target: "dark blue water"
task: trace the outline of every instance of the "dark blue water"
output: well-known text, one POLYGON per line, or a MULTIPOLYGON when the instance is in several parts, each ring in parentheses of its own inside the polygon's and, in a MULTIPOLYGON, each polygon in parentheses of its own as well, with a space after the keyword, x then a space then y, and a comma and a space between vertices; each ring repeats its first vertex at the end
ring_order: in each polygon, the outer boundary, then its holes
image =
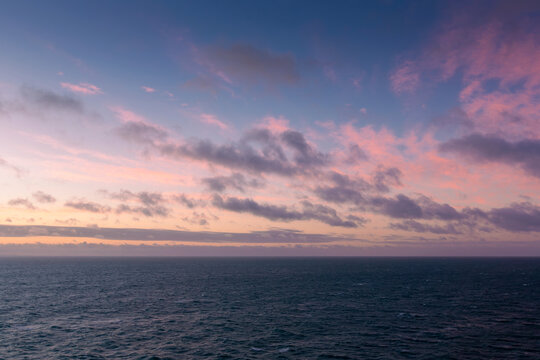
POLYGON ((540 358, 540 259, 251 259, 0 259, 0 359, 117 359, 121 358, 224 359, 439 359, 540 358))

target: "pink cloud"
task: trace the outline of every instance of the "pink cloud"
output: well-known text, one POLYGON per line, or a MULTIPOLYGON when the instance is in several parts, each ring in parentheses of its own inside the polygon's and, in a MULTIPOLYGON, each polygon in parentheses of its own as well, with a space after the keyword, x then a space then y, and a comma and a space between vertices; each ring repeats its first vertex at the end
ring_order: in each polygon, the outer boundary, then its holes
POLYGON ((392 89, 399 94, 416 90, 422 81, 443 82, 457 75, 462 77, 463 87, 459 94, 463 109, 475 126, 475 131, 487 134, 495 133, 510 140, 525 138, 540 138, 540 129, 537 116, 540 110, 540 61, 540 33, 537 26, 529 27, 525 18, 520 20, 519 25, 515 24, 511 14, 480 24, 466 16, 457 17, 442 26, 429 45, 424 48, 419 57, 407 60, 400 64, 391 76, 392 89))
POLYGON ((141 89, 146 92, 148 93, 152 93, 156 92, 156 89, 151 87, 143 86, 141 86, 141 89))
POLYGON ((90 95, 103 94, 102 90, 98 87, 94 85, 87 83, 72 84, 66 82, 62 82, 61 85, 62 87, 74 92, 90 95))
POLYGON ((415 91, 418 87, 420 82, 420 76, 415 67, 415 63, 408 61, 400 65, 390 77, 391 87, 394 92, 398 94, 404 93, 411 92, 415 91))
POLYGON ((399 137, 395 136, 392 131, 384 127, 378 130, 370 126, 358 128, 349 123, 342 126, 331 134, 345 147, 351 144, 359 146, 368 156, 368 160, 353 165, 347 159, 346 154, 338 151, 336 155, 345 162, 336 171, 344 171, 350 174, 365 176, 375 169, 378 164, 383 164, 387 167, 398 167, 403 173, 403 182, 405 186, 402 190, 406 193, 423 193, 459 206, 470 206, 471 201, 485 205, 501 205, 512 201, 522 193, 534 193, 538 191, 538 181, 526 175, 520 170, 511 171, 509 165, 492 163, 478 164, 471 166, 458 158, 442 156, 438 150, 440 143, 431 132, 421 134, 416 131, 412 131, 405 136, 399 137), (458 198, 455 193, 465 194, 465 198, 458 198), (500 188, 508 189, 501 193, 500 188))
POLYGON ((271 116, 268 116, 264 117, 259 125, 265 128, 266 128, 274 133, 281 133, 285 131, 290 129, 289 124, 289 120, 281 116, 277 117, 271 116))
POLYGON ((207 124, 216 126, 223 130, 228 130, 229 126, 218 119, 217 116, 210 114, 204 114, 204 113, 199 116, 199 120, 202 122, 207 124))

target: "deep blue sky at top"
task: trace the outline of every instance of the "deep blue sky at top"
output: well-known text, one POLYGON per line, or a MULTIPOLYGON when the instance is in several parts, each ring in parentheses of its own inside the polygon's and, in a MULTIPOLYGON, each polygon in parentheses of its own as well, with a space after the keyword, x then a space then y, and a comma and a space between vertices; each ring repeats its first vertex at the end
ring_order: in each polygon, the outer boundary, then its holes
POLYGON ((424 108, 420 102, 405 104, 390 89, 388 77, 399 59, 426 41, 426 36, 448 9, 448 4, 430 1, 346 1, 328 2, 306 1, 128 1, 22 1, 15 3, 5 3, 0 14, 0 46, 10 57, 0 57, 0 76, 5 80, 43 86, 58 86, 57 71, 65 72, 65 80, 98 84, 113 99, 148 115, 158 113, 164 123, 177 115, 162 99, 142 104, 140 86, 144 85, 166 90, 175 94, 178 101, 197 105, 207 112, 218 113, 229 122, 240 128, 266 115, 282 115, 298 125, 311 125, 316 121, 334 121, 338 123, 355 120, 361 125, 364 117, 369 116, 369 123, 389 126, 399 133, 410 123, 426 121, 453 106, 455 98, 451 82, 429 95, 430 106, 424 108), (199 73, 185 47, 186 41, 198 47, 227 46, 246 44, 278 54, 292 54, 296 60, 300 78, 297 84, 279 84, 269 89, 247 84, 234 89, 234 96, 226 92, 206 93, 182 86, 199 73), (353 86, 353 79, 359 79, 359 87, 353 86), (368 116, 359 111, 366 108, 368 116))

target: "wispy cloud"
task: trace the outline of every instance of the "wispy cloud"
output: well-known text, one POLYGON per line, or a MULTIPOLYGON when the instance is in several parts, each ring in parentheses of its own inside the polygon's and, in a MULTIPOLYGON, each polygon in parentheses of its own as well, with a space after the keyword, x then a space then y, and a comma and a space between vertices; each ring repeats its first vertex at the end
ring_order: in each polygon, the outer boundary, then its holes
POLYGON ((250 84, 255 83, 274 84, 292 84, 298 82, 300 77, 295 58, 292 54, 286 53, 276 53, 247 44, 238 44, 230 46, 215 46, 200 50, 195 52, 196 61, 207 68, 212 74, 229 84, 240 82, 250 84))
POLYGON ((32 195, 37 202, 42 203, 52 203, 56 202, 56 200, 52 195, 44 193, 43 191, 37 191, 32 195))
POLYGON ((23 198, 17 198, 8 201, 8 205, 13 206, 22 206, 28 209, 32 209, 30 210, 36 209, 34 205, 27 199, 23 198))
POLYGON ((277 230, 257 231, 248 233, 208 232, 185 231, 164 229, 148 229, 126 228, 44 226, 30 226, 0 225, 0 237, 26 237, 45 236, 79 238, 90 238, 129 241, 167 241, 213 243, 329 243, 337 241, 357 240, 353 237, 337 236, 322 234, 311 234, 293 230, 277 230))
POLYGON ((145 86, 141 86, 141 88, 144 92, 148 93, 152 93, 156 92, 156 89, 151 87, 145 86))
POLYGON ((11 163, 0 157, 0 167, 2 167, 11 170, 15 173, 17 177, 21 177, 24 172, 23 170, 18 167, 11 164, 11 163))
POLYGON ((71 200, 73 201, 69 201, 64 204, 66 207, 70 207, 78 210, 91 212, 94 213, 106 213, 111 211, 111 208, 108 206, 99 204, 94 202, 83 200, 71 200))
POLYGON ((62 82, 60 85, 64 88, 69 90, 73 92, 89 95, 103 94, 103 91, 98 87, 92 84, 87 83, 71 84, 73 83, 62 82))
POLYGON ((216 115, 208 114, 204 114, 204 113, 199 116, 200 121, 206 124, 207 124, 219 127, 221 130, 225 130, 229 129, 229 126, 220 120, 218 118, 216 115))
POLYGON ((41 89, 28 86, 23 86, 21 89, 21 93, 23 100, 39 107, 48 109, 68 111, 82 113, 84 108, 82 102, 70 96, 62 95, 56 93, 49 90, 41 89))
POLYGON ((200 180, 207 186, 209 190, 217 192, 222 192, 228 189, 234 189, 243 192, 248 188, 260 188, 265 185, 263 181, 255 178, 251 179, 247 179, 243 174, 239 173, 234 173, 229 176, 219 176, 204 178, 200 180))

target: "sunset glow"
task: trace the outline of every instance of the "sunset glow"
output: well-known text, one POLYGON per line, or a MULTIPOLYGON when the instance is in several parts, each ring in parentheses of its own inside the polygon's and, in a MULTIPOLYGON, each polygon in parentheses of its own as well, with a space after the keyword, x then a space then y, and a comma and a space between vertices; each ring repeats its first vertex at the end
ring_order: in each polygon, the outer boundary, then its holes
POLYGON ((320 3, 283 1, 187 2, 125 2, 21 1, 4 4, 0 13, 0 210, 0 255, 190 255, 379 256, 472 255, 477 256, 540 255, 540 7, 537 2, 510 8, 511 2, 476 3, 462 2, 354 2, 320 3))

